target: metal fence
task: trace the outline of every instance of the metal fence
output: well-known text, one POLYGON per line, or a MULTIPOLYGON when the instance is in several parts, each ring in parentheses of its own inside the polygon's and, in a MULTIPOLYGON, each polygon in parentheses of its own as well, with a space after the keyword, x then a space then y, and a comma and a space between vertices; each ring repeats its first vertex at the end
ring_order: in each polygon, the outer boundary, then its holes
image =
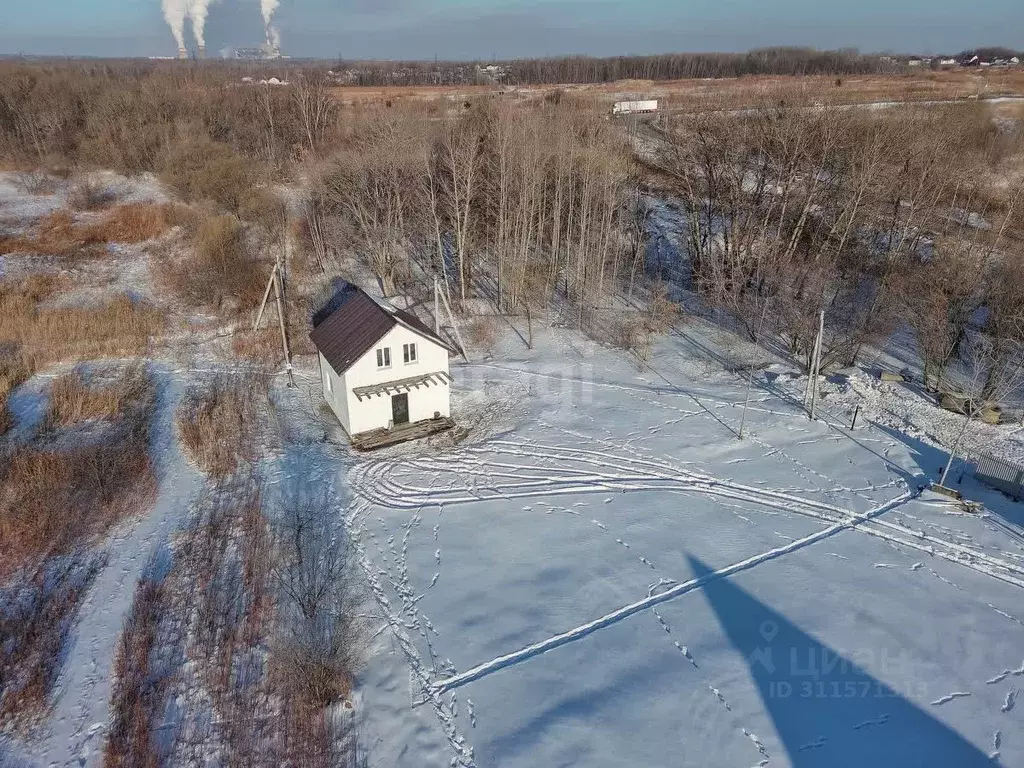
POLYGON ((975 473, 976 479, 1013 497, 1019 501, 1024 495, 1024 467, 1005 461, 986 456, 984 456, 978 461, 975 473))

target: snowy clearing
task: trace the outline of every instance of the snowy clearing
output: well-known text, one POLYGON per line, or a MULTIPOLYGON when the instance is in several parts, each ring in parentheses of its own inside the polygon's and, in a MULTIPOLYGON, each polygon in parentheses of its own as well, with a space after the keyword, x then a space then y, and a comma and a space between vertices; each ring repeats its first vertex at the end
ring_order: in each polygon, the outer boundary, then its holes
POLYGON ((745 440, 736 439, 745 392, 742 380, 727 374, 697 374, 669 340, 654 354, 654 369, 641 371, 614 352, 578 344, 555 330, 532 352, 508 350, 502 361, 464 365, 454 370, 462 402, 477 402, 481 392, 505 402, 515 417, 442 453, 403 448, 355 464, 346 475, 355 499, 345 512, 383 621, 378 650, 361 686, 373 756, 387 765, 865 765, 988 766, 996 732, 1001 765, 1024 760, 1024 737, 1011 712, 1024 646, 1024 540, 1016 505, 965 480, 965 493, 989 505, 974 516, 921 489, 942 463, 939 449, 882 424, 847 431, 847 405, 865 400, 853 386, 825 397, 824 421, 810 422, 799 408, 798 380, 790 392, 761 380, 751 395, 745 440))

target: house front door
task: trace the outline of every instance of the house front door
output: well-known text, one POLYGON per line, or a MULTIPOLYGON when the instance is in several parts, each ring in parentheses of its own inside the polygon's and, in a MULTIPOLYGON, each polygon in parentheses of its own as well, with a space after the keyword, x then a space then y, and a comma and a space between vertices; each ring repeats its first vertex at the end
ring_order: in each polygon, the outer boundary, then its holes
POLYGON ((403 393, 392 396, 393 421, 393 425, 396 426, 409 423, 409 412, 408 393, 403 393))

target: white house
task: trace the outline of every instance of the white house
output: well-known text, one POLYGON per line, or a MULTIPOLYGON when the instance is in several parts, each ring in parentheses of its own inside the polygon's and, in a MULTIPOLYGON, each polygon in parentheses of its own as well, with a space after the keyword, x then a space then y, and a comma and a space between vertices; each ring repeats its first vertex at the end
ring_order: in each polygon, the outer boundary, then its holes
POLYGON ((311 339, 318 350, 324 398, 350 436, 435 419, 446 419, 450 416, 449 357, 453 349, 412 314, 375 300, 360 289, 349 286, 334 302, 336 308, 313 329, 311 339))

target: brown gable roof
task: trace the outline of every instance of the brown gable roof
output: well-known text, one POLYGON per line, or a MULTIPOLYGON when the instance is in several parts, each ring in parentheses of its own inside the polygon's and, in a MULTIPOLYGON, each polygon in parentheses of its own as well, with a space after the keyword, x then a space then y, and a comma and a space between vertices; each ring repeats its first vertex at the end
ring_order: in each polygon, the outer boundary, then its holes
POLYGON ((340 305, 325 319, 316 326, 309 336, 314 344, 335 371, 340 374, 346 370, 368 351, 395 326, 400 324, 452 351, 450 345, 438 337, 424 324, 409 312, 401 310, 389 311, 360 289, 352 288, 347 291, 340 305))

